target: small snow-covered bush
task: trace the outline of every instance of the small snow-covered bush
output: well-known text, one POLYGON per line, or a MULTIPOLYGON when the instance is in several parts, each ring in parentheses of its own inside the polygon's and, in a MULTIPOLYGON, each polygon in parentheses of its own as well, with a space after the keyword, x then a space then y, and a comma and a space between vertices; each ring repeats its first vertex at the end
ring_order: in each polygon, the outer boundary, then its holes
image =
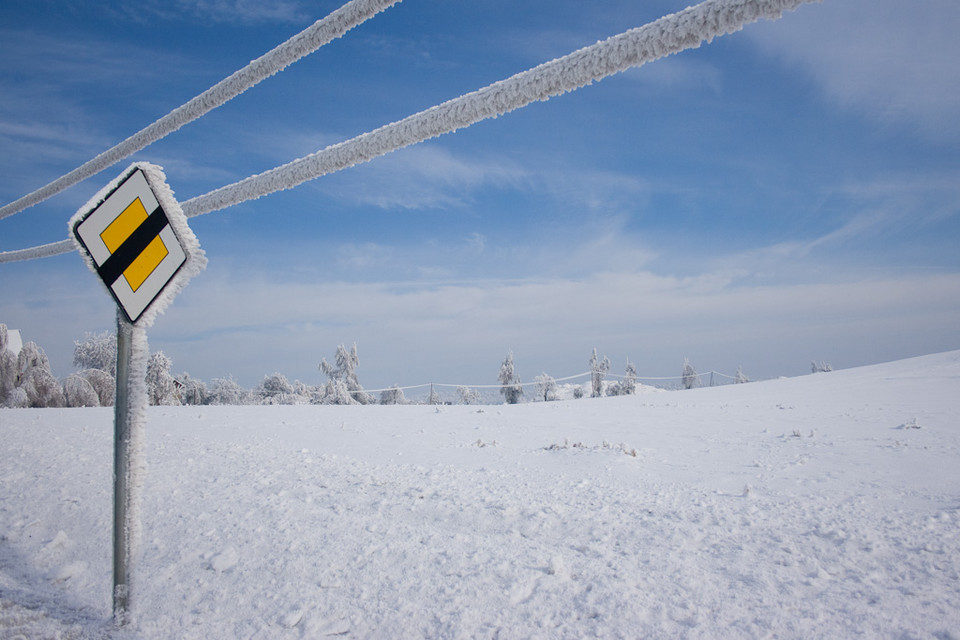
POLYGON ((99 398, 97 393, 87 379, 81 373, 74 373, 67 378, 64 385, 64 389, 66 400, 67 407, 96 407, 100 406, 99 398))
POLYGON ((466 386, 458 386, 456 391, 459 404, 468 405, 474 404, 480 402, 480 395, 479 391, 470 388, 466 386))
POLYGON ((114 377, 106 371, 98 369, 87 369, 78 373, 83 376, 97 394, 99 405, 103 407, 109 406, 113 407, 116 389, 116 383, 114 377))
POLYGON ((225 378, 214 378, 211 382, 209 389, 208 399, 208 403, 214 405, 244 405, 249 404, 250 393, 242 387, 231 377, 225 378))
POLYGON ((382 405, 391 405, 406 404, 406 400, 402 389, 398 386, 394 385, 394 386, 381 392, 380 403, 382 405))

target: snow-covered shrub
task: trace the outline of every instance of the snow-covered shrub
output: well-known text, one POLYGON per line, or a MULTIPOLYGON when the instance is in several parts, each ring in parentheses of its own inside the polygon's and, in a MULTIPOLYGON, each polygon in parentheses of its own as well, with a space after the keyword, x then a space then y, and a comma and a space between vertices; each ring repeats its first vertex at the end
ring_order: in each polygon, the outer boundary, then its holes
POLYGON ((66 401, 62 387, 50 370, 49 362, 43 350, 32 341, 24 344, 17 358, 17 386, 26 393, 29 407, 65 407, 66 401))
POLYGON ((700 376, 689 360, 685 358, 684 361, 682 376, 682 385, 684 389, 691 389, 700 386, 700 376))
POLYGON ((823 361, 817 362, 815 361, 811 363, 811 367, 812 373, 829 372, 833 370, 830 364, 823 361))
POLYGON ((276 372, 264 377, 256 391, 260 404, 293 404, 290 397, 294 395, 294 390, 293 386, 283 374, 276 372))
POLYGON ((294 391, 293 391, 297 404, 320 404, 322 401, 322 390, 317 387, 309 385, 298 380, 294 380, 292 384, 294 391))
POLYGON ((64 384, 64 388, 66 403, 67 407, 100 407, 99 396, 87 379, 81 373, 72 373, 66 380, 64 384))
POLYGON ((323 404, 344 405, 348 405, 359 404, 350 390, 344 380, 331 378, 326 385, 323 400, 323 404))
POLYGON ((10 392, 5 405, 10 408, 30 408, 30 400, 25 389, 21 387, 16 387, 10 392))
POLYGON ((83 369, 97 369, 108 372, 111 376, 116 377, 117 345, 116 334, 109 332, 103 332, 94 334, 87 332, 82 341, 74 341, 74 350, 73 365, 83 369))
POLYGON ((175 378, 179 391, 180 404, 185 405, 190 405, 197 406, 207 404, 209 393, 206 384, 201 380, 192 378, 186 371, 175 378))
POLYGON ((152 354, 148 360, 146 378, 149 403, 154 406, 165 405, 176 405, 180 404, 176 396, 176 387, 174 379, 170 372, 172 362, 161 350, 152 354))
POLYGON ((514 373, 513 352, 510 350, 501 365, 498 380, 501 384, 500 391, 508 404, 515 404, 519 402, 523 392, 522 386, 519 378, 514 373))
POLYGON ((596 348, 595 348, 589 361, 591 376, 591 397, 601 397, 603 394, 603 381, 606 374, 609 370, 611 365, 610 361, 605 355, 601 360, 598 356, 596 348))
POLYGON ((208 403, 214 405, 244 405, 249 404, 250 393, 242 387, 231 377, 225 378, 214 378, 211 382, 208 394, 208 403))
POLYGON ((380 405, 391 405, 406 404, 406 400, 402 389, 399 386, 395 385, 394 386, 381 392, 380 401, 380 405))
POLYGON ((99 405, 103 407, 109 406, 113 407, 116 389, 116 383, 114 377, 108 372, 98 369, 87 369, 78 373, 83 376, 97 394, 99 405))
POLYGON ((746 383, 750 381, 748 377, 742 372, 742 368, 738 366, 738 368, 734 379, 734 383, 739 384, 746 383))
POLYGON ((459 404, 470 405, 479 402, 480 398, 480 394, 479 391, 472 389, 466 386, 458 386, 456 390, 458 401, 459 404))
POLYGON ((537 398, 544 401, 553 401, 557 400, 557 394, 558 390, 557 385, 554 379, 545 372, 539 376, 535 377, 534 381, 536 385, 537 393, 537 398))

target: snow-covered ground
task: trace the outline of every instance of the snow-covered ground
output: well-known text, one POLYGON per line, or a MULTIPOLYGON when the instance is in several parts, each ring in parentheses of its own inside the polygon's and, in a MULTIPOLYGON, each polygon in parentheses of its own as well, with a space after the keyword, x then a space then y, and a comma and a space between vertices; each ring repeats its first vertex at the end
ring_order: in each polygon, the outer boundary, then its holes
POLYGON ((134 585, 135 622, 119 632, 110 623, 112 414, 110 409, 0 410, 0 638, 536 638, 761 638, 960 638, 960 351, 869 367, 741 385, 512 406, 307 406, 154 408, 148 415, 142 551, 134 585))

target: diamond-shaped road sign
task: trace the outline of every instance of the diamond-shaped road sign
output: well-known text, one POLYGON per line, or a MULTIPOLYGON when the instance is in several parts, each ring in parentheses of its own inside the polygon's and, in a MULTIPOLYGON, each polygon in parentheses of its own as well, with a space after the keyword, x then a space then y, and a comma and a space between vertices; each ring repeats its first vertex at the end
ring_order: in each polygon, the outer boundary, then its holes
POLYGON ((163 173, 154 165, 134 164, 116 181, 95 198, 70 221, 74 236, 92 261, 92 265, 131 323, 135 323, 157 298, 190 257, 191 244, 199 247, 187 226, 185 217, 163 181, 163 173), (158 178, 163 184, 156 185, 158 178))

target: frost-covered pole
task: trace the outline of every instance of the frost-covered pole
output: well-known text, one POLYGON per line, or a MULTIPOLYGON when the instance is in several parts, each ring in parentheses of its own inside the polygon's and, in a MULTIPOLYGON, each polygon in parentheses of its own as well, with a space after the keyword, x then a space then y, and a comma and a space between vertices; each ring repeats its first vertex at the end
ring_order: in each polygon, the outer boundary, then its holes
POLYGON ((133 587, 132 583, 142 530, 140 507, 146 465, 143 452, 148 401, 146 377, 149 354, 146 331, 192 277, 206 267, 206 258, 159 166, 141 162, 132 165, 92 197, 70 220, 68 225, 72 238, 88 266, 100 279, 105 289, 117 302, 117 350, 114 451, 113 604, 115 622, 123 626, 131 620, 133 587), (151 253, 147 248, 158 244, 164 251, 151 253))
POLYGON ((146 369, 149 353, 145 329, 133 326, 118 309, 117 318, 117 354, 114 449, 113 593, 113 611, 116 624, 121 625, 128 623, 131 607, 131 579, 140 536, 140 505, 142 493, 144 465, 142 461, 143 439, 147 401, 145 383, 146 369))

